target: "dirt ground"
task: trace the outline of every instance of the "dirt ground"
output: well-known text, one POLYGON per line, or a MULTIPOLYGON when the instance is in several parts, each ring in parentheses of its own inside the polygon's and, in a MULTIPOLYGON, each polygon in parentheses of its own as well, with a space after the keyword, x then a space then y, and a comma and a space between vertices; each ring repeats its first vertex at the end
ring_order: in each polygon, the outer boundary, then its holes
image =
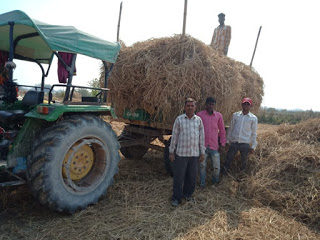
MULTIPOLYGON (((141 159, 126 159, 122 157, 114 183, 96 205, 90 207, 73 215, 69 215, 53 212, 36 202, 26 186, 8 187, 0 189, 0 240, 9 239, 159 239, 232 239, 236 240, 253 239, 320 239, 320 231, 311 228, 293 217, 289 217, 271 207, 253 199, 244 197, 245 186, 241 185, 243 176, 239 175, 223 177, 219 185, 214 186, 210 185, 204 190, 197 188, 194 194, 195 202, 182 202, 181 206, 175 208, 170 205, 170 199, 172 192, 172 179, 164 170, 163 153, 151 150, 141 159)), ((259 124, 259 133, 271 131, 278 127, 259 124)), ((114 128, 119 135, 122 126, 114 123, 114 128)))

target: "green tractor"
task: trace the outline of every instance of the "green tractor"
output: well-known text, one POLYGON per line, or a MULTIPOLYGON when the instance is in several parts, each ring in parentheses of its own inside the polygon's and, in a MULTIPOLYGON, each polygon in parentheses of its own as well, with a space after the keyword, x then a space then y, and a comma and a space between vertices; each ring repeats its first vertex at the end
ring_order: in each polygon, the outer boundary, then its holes
POLYGON ((107 80, 120 50, 120 44, 105 41, 80 31, 73 27, 51 25, 32 19, 23 12, 19 11, 14 11, 0 15, 0 61, 0 78, 1 82, 0 117, 0 186, 9 186, 28 183, 32 193, 38 201, 56 211, 73 213, 90 205, 95 204, 113 182, 114 175, 118 172, 119 150, 120 146, 115 133, 109 124, 103 120, 104 116, 116 117, 113 108, 107 105, 107 80), (106 70, 104 86, 100 88, 88 87, 73 85, 72 82, 77 54, 101 60, 106 70), (19 85, 13 78, 13 73, 16 66, 15 59, 34 63, 38 65, 42 73, 41 84, 37 86, 19 85), (62 80, 67 82, 53 85, 49 88, 45 88, 45 80, 48 75, 52 61, 56 56, 61 66, 61 72, 66 75, 62 80), (74 99, 78 88, 97 93, 93 96, 85 96, 80 99, 74 99), (55 100, 54 93, 56 88, 63 88, 64 95, 60 101, 55 100), (28 89, 22 99, 17 99, 17 93, 20 88, 28 89))

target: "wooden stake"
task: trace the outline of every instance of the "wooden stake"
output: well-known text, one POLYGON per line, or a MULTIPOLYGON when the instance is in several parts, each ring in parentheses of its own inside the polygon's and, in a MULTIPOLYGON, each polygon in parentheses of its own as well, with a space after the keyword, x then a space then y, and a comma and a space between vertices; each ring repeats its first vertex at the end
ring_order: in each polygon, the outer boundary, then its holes
POLYGON ((187 9, 187 0, 185 0, 184 8, 184 12, 183 25, 182 37, 186 36, 185 35, 186 23, 187 9))
POLYGON ((250 68, 252 68, 252 64, 256 50, 259 38, 262 26, 260 26, 258 34, 256 41, 254 50, 252 58, 250 64, 250 68))
POLYGON ((117 30, 117 42, 119 42, 119 38, 120 26, 121 19, 122 7, 122 3, 124 2, 121 2, 120 7, 119 16, 117 30))
MULTIPOLYGON (((187 0, 185 0, 184 9, 183 25, 183 29, 182 33, 181 40, 184 39, 185 35, 186 24, 187 10, 187 0)), ((184 49, 181 44, 180 49, 181 47, 180 58, 180 63, 182 63, 184 58, 184 49)))

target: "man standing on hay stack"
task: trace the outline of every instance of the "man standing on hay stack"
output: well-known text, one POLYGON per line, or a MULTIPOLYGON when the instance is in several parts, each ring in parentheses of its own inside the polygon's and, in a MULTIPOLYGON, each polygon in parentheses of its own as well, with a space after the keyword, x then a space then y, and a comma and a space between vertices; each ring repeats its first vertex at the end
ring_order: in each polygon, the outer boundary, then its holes
POLYGON ((173 169, 174 175, 173 188, 172 203, 171 201, 172 206, 177 206, 181 203, 181 198, 184 197, 186 201, 193 201, 192 195, 195 189, 197 172, 198 165, 198 161, 203 161, 205 152, 204 139, 204 127, 201 118, 195 114, 196 106, 196 101, 189 97, 185 102, 185 106, 184 107, 185 113, 177 117, 174 123, 172 132, 171 143, 169 149, 169 155, 170 161, 174 163, 173 169))
POLYGON ((256 116, 250 112, 253 103, 250 98, 244 98, 242 101, 242 111, 237 112, 233 114, 231 122, 227 134, 227 144, 230 145, 229 148, 223 170, 223 174, 226 174, 230 170, 231 163, 238 151, 240 151, 241 157, 241 171, 246 171, 248 154, 252 154, 257 145, 257 140, 256 142, 257 134, 257 130, 258 120, 256 116))
POLYGON ((216 105, 216 100, 212 97, 207 97, 205 104, 205 109, 197 114, 202 120, 204 126, 205 136, 205 146, 206 148, 204 161, 200 162, 200 188, 204 190, 206 183, 206 171, 207 159, 210 158, 212 162, 212 166, 213 170, 212 175, 212 184, 216 184, 219 183, 220 167, 219 140, 218 142, 219 137, 220 139, 220 145, 224 148, 226 141, 224 121, 221 113, 214 111, 215 103, 216 105))
POLYGON ((224 24, 225 20, 225 15, 224 13, 220 13, 218 16, 220 25, 214 30, 214 32, 210 46, 214 49, 222 53, 226 56, 228 52, 228 48, 230 43, 231 37, 231 27, 224 24))

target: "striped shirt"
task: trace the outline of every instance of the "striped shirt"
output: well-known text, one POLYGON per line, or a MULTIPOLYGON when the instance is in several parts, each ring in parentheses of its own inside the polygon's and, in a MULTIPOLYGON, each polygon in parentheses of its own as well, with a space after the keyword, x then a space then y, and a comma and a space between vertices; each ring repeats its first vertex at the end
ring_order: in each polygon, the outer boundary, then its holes
POLYGON ((204 129, 202 121, 200 117, 195 114, 190 120, 186 114, 181 114, 183 115, 178 116, 175 121, 173 127, 171 142, 169 149, 169 152, 172 153, 176 152, 177 155, 181 157, 196 157, 201 154, 205 154, 204 135, 204 129))
POLYGON ((240 111, 235 113, 234 112, 231 122, 230 126, 227 132, 227 143, 232 143, 236 142, 241 143, 247 143, 251 145, 251 148, 255 149, 257 145, 257 130, 258 120, 256 116, 250 112, 249 113, 245 115, 240 111))
POLYGON ((231 27, 226 25, 221 26, 219 25, 214 31, 214 32, 210 46, 214 49, 220 52, 224 53, 224 55, 227 55, 228 49, 230 43, 231 37, 231 27))

